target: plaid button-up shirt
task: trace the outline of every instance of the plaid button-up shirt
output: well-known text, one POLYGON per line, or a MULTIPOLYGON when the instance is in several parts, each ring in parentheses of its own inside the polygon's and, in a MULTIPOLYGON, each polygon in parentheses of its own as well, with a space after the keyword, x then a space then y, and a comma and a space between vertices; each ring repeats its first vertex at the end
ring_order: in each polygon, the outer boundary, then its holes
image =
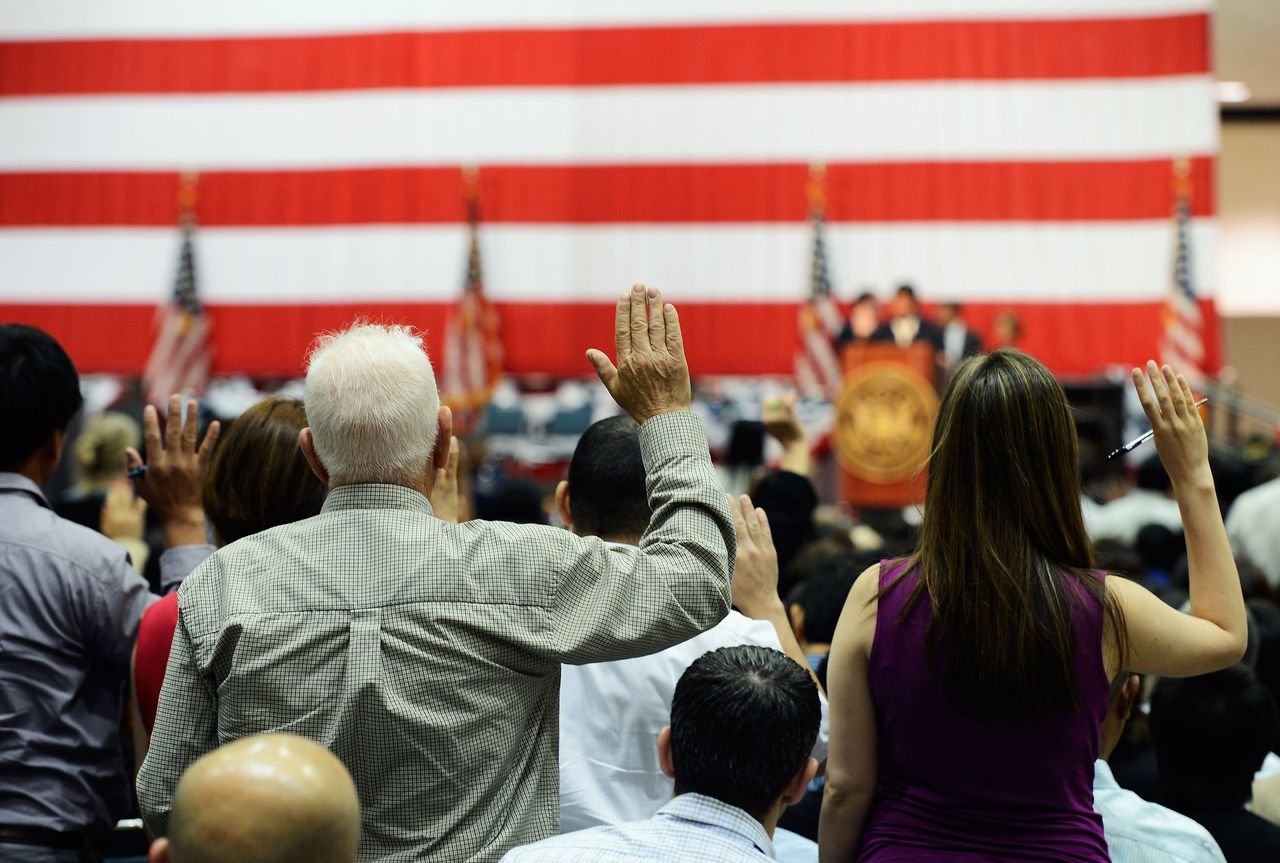
POLYGON ((653 417, 639 431, 653 518, 638 548, 613 547, 554 528, 482 522, 451 525, 434 518, 427 498, 405 487, 357 484, 333 489, 320 516, 267 531, 222 548, 187 578, 181 589, 179 618, 148 755, 138 779, 138 796, 147 824, 158 835, 166 834, 174 787, 186 766, 220 744, 258 732, 296 732, 326 745, 349 766, 359 791, 363 817, 360 860, 497 861, 509 848, 557 833, 557 758, 559 664, 619 659, 661 650, 716 624, 728 611, 735 534, 727 501, 715 475, 700 422, 688 412, 653 417))

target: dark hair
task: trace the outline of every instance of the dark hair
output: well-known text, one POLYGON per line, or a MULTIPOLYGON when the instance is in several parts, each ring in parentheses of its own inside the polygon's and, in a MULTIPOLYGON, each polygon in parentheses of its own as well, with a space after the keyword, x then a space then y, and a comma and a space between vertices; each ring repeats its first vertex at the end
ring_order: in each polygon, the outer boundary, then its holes
POLYGON ((876 298, 875 294, 869 291, 864 291, 858 294, 854 300, 854 304, 858 305, 868 301, 876 302, 876 298))
POLYGON ((274 397, 257 403, 231 423, 219 441, 211 458, 203 489, 203 506, 220 543, 226 544, 273 527, 307 518, 319 513, 327 492, 325 485, 313 474, 298 444, 298 432, 308 424, 303 403, 297 399, 274 397))
POLYGON ((789 604, 797 604, 804 610, 804 633, 806 641, 818 644, 830 644, 848 594, 859 574, 874 562, 876 556, 846 550, 823 558, 794 589, 788 598, 789 604))
POLYGON ((1203 797, 1216 803, 1242 805, 1250 799, 1253 777, 1275 741, 1280 716, 1275 701, 1248 666, 1242 663, 1208 675, 1181 679, 1167 678, 1160 680, 1151 701, 1150 730, 1160 773, 1161 785, 1167 795, 1182 798, 1203 797))
POLYGON ((1000 349, 961 363, 943 397, 934 433, 919 548, 910 562, 920 575, 899 621, 927 594, 932 616, 927 637, 928 656, 941 667, 953 699, 976 715, 1039 719, 1079 709, 1072 619, 1077 609, 1089 608, 1089 598, 1101 605, 1117 636, 1123 661, 1127 645, 1122 613, 1094 572, 1093 548, 1083 526, 1076 434, 1071 411, 1061 386, 1042 363, 1015 349, 1000 349))
MULTIPOLYGON (((1246 602, 1251 615, 1250 623, 1257 636, 1257 655, 1254 667, 1257 678, 1280 704, 1280 608, 1274 602, 1263 599, 1251 599, 1246 602)), ((1280 748, 1280 728, 1277 728, 1277 739, 1272 747, 1272 752, 1280 748)))
POLYGON ((671 744, 677 793, 700 793, 760 817, 768 811, 809 756, 817 736, 821 713, 817 688, 807 672, 780 651, 758 646, 735 646, 710 651, 693 662, 680 678, 673 696, 671 712, 671 744))
POLYGON ((903 283, 898 286, 895 293, 898 295, 903 295, 908 296, 913 300, 917 299, 916 293, 914 287, 909 283, 903 283))
POLYGON ((78 373, 67 354, 54 338, 41 330, 23 324, 2 324, 0 328, 0 470, 9 470, 21 464, 47 442, 55 432, 65 431, 82 404, 78 373))
POLYGON ((1137 467, 1136 476, 1136 487, 1145 490, 1159 492, 1168 492, 1172 487, 1172 481, 1158 456, 1153 455, 1142 460, 1137 467))
POLYGON ((615 538, 639 538, 647 528, 651 514, 646 494, 645 475, 639 440, 639 426, 630 416, 620 415, 596 422, 583 433, 573 454, 568 473, 570 510, 575 529, 579 534, 615 538))

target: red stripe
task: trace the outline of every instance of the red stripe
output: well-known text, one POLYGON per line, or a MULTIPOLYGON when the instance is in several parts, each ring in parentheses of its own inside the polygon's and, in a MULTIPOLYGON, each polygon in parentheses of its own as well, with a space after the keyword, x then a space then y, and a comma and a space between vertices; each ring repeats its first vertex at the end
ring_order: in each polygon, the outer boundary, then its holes
POLYGON ((12 42, 0 44, 0 95, 269 92, 390 88, 514 86, 567 86, 728 83, 1105 78, 1209 73, 1208 15, 1190 14, 1149 18, 1088 20, 944 21, 586 29, 552 29, 354 34, 300 37, 12 42))
MULTIPOLYGON (((1108 162, 990 162, 835 164, 827 167, 828 219, 837 222, 1167 219, 1173 204, 1170 160, 1108 162)), ((484 221, 503 223, 667 223, 796 222, 805 220, 807 166, 795 164, 705 165, 487 166, 479 173, 484 221)), ((457 167, 424 167, 268 172, 211 172, 200 176, 197 207, 199 222, 207 227, 339 225, 385 223, 457 223, 465 221, 463 180, 457 167)), ((176 219, 179 179, 175 173, 0 173, 0 226, 172 226, 176 219)), ((1215 213, 1214 158, 1202 156, 1192 161, 1193 215, 1210 216, 1215 213)))
MULTIPOLYGON (((363 304, 211 307, 215 372, 278 377, 301 376, 304 354, 318 332, 341 328, 357 316, 411 324, 425 331, 432 354, 441 354, 447 304, 363 304)), ((1158 355, 1164 301, 1139 303, 1090 304, 967 303, 965 318, 986 337, 995 314, 1011 309, 1021 317, 1026 339, 1018 346, 1038 356, 1059 374, 1090 374, 1114 364, 1130 367, 1158 355)), ((681 319, 693 374, 792 375, 797 344, 797 304, 681 304, 681 319)), ((590 375, 583 352, 593 346, 612 351, 612 304, 499 303, 507 372, 521 374, 590 375)), ((0 305, 0 320, 29 323, 46 329, 63 343, 81 371, 140 375, 154 340, 154 307, 139 305, 9 305, 0 305)), ((1204 301, 1206 369, 1216 369, 1220 352, 1219 327, 1212 302, 1204 301)))

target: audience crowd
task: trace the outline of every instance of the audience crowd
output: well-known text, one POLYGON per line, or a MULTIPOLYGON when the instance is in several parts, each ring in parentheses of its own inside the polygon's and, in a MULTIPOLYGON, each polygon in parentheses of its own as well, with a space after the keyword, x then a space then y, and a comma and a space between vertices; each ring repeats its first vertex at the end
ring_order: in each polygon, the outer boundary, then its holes
POLYGON ((1224 497, 1190 385, 1166 365, 1134 370, 1132 383, 1154 432, 1154 454, 1138 465, 1133 486, 1096 501, 1082 483, 1076 429, 1061 386, 1038 361, 1008 346, 986 353, 953 304, 932 323, 904 285, 884 321, 870 296, 858 300, 841 339, 932 344, 947 383, 936 423, 922 518, 914 525, 895 513, 844 514, 819 505, 810 443, 788 395, 763 404, 764 427, 784 454, 738 498, 725 495, 692 401, 679 314, 656 290, 638 285, 617 300, 613 356, 592 348, 586 356, 621 412, 588 428, 548 506, 478 505, 421 336, 406 328, 361 324, 320 339, 306 361, 305 399, 267 398, 228 424, 202 423, 196 400, 95 418, 69 438, 81 401, 78 373, 55 339, 31 326, 0 324, 0 862, 83 863, 107 858, 116 821, 141 814, 150 837, 149 863, 437 861, 1149 861, 1280 861, 1280 480, 1254 476, 1251 490, 1224 497), (66 449, 76 462, 76 485, 53 501, 44 493, 66 449))

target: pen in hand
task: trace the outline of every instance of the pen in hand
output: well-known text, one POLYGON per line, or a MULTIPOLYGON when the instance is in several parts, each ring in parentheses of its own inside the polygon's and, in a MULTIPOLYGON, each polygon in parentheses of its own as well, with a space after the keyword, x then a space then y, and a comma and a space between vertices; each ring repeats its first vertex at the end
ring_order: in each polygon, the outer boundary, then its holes
MULTIPOLYGON (((1137 438, 1112 452, 1107 457, 1107 461, 1119 456, 1128 453, 1154 435, 1154 430, 1149 430, 1137 438)), ((1194 404, 1194 408, 1198 409, 1209 401, 1207 397, 1201 399, 1194 404)))

